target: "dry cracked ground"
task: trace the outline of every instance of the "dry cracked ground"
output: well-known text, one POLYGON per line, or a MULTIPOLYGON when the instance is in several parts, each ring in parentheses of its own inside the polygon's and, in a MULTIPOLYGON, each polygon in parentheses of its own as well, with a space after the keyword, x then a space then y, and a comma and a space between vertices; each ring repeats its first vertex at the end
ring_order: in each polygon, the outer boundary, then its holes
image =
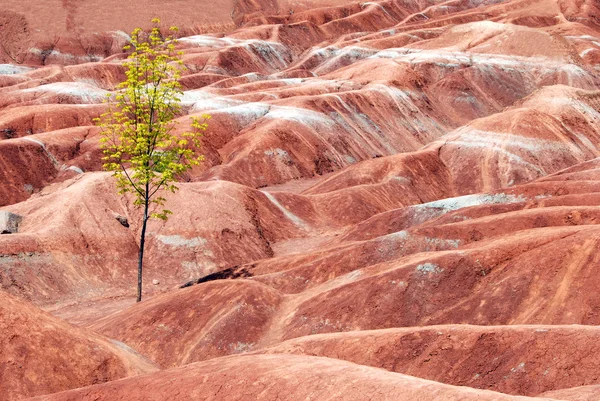
POLYGON ((150 2, 134 20, 126 18, 131 12, 115 1, 8 2, 0 14, 3 49, 0 71, 0 216, 22 216, 0 236, 0 400, 77 400, 457 400, 600 400, 600 72, 600 2, 593 0, 416 0, 283 2, 251 0, 222 3, 204 17, 227 33, 201 33, 202 8, 185 1, 150 2), (190 116, 213 115, 202 145, 207 161, 181 178, 180 189, 166 204, 175 214, 166 222, 153 221, 149 227, 143 303, 133 302, 140 213, 128 198, 117 196, 111 175, 101 171, 99 132, 92 120, 106 109, 101 100, 124 78, 120 49, 128 30, 164 10, 166 21, 181 23, 184 34, 178 44, 185 62, 183 109, 178 129, 189 127, 190 116), (45 27, 56 40, 49 45, 38 37, 45 27))

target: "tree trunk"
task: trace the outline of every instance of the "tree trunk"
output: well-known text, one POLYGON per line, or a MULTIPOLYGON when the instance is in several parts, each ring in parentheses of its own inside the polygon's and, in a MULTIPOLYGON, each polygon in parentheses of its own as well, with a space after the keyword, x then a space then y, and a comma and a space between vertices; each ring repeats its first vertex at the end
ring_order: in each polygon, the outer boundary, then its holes
POLYGON ((145 204, 143 221, 140 241, 140 245, 138 259, 138 274, 137 293, 137 297, 136 302, 140 302, 142 298, 142 284, 143 262, 143 258, 145 242, 145 237, 146 229, 148 218, 148 199, 146 199, 145 204))

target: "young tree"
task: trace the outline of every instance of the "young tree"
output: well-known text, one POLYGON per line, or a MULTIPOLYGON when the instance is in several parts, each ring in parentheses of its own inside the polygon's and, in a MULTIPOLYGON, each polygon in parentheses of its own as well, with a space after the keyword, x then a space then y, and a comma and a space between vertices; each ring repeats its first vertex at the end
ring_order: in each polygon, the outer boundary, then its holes
MULTIPOLYGON (((126 80, 119 85, 116 92, 107 98, 109 105, 107 112, 97 119, 102 131, 101 143, 104 154, 104 169, 113 173, 120 194, 132 193, 135 199, 134 204, 143 208, 138 263, 137 302, 141 301, 144 247, 147 223, 150 218, 166 220, 172 212, 163 208, 165 201, 164 192, 174 192, 178 189, 175 184, 177 176, 203 160, 203 156, 198 154, 202 132, 207 129, 207 119, 211 117, 206 115, 201 119, 192 118, 192 131, 179 134, 173 132, 176 125, 174 119, 180 114, 182 90, 178 81, 183 65, 179 53, 175 51, 175 39, 171 36, 164 38, 158 26, 161 20, 153 19, 154 28, 147 34, 138 28, 133 31, 130 44, 124 48, 132 51, 124 64, 126 71, 126 80)), ((176 27, 171 27, 172 32, 178 31, 176 27)))

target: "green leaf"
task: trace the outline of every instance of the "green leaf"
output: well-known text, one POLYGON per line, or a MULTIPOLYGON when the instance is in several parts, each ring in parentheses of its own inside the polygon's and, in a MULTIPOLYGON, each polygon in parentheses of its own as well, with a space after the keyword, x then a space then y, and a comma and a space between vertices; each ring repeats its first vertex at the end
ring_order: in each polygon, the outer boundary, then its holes
MULTIPOLYGON (((208 128, 209 115, 191 118, 191 131, 177 132, 175 118, 181 113, 181 86, 178 81, 182 73, 181 53, 175 51, 175 40, 171 37, 163 38, 158 25, 161 20, 153 19, 155 25, 147 35, 138 27, 132 33, 129 48, 133 50, 123 64, 126 69, 126 80, 118 85, 116 91, 105 98, 109 110, 93 121, 102 129, 100 142, 103 153, 104 169, 114 173, 117 189, 121 194, 130 193, 135 195, 134 204, 162 206, 167 200, 159 194, 178 190, 174 183, 179 175, 196 165, 205 158, 199 153, 202 133, 208 128)), ((151 213, 151 217, 166 220, 171 212, 167 210, 151 213)))

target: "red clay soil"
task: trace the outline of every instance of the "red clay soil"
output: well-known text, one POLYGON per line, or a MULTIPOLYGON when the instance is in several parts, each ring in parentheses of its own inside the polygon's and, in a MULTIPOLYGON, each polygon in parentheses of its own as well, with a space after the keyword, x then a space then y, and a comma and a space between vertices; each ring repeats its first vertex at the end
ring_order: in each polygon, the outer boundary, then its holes
MULTIPOLYGON (((89 399, 308 399, 525 399, 545 392, 555 399, 593 399, 599 375, 596 347, 600 317, 598 282, 600 227, 600 44, 599 5, 590 0, 377 1, 313 0, 301 2, 247 0, 213 5, 161 2, 132 13, 132 5, 93 1, 52 1, 36 4, 8 1, 0 13, 0 44, 0 85, 0 208, 23 216, 17 233, 0 236, 0 295, 8 300, 9 331, 27 321, 32 333, 20 336, 13 359, 29 353, 27 379, 14 369, 0 392, 10 400, 75 388, 147 371, 111 341, 124 342, 165 371, 51 396, 52 400, 89 399), (92 122, 107 107, 101 101, 124 77, 120 47, 128 38, 118 31, 144 25, 159 10, 165 22, 184 27, 178 47, 183 53, 183 108, 177 131, 189 128, 190 117, 211 114, 210 127, 203 139, 205 162, 182 177, 178 193, 168 194, 166 207, 174 212, 167 222, 151 221, 148 229, 142 304, 133 304, 140 215, 129 198, 117 196, 111 176, 101 171, 100 131, 92 122), (73 370, 71 382, 52 372, 64 365, 73 370), (74 348, 82 351, 59 358, 55 350, 74 348), (52 312, 53 318, 15 297, 52 312), (225 25, 204 27, 206 21, 225 25)), ((0 347, 0 358, 14 351, 6 340, 0 347)))
MULTIPOLYGON (((139 213, 127 199, 121 199, 113 190, 114 183, 108 173, 80 174, 74 179, 47 187, 27 201, 10 206, 4 209, 25 216, 18 234, 0 236, 2 251, 2 266, 0 280, 4 290, 44 305, 62 302, 70 303, 103 296, 121 296, 133 290, 135 272, 129 267, 136 264, 139 213), (117 218, 126 218, 130 227, 124 227, 117 218)), ((178 193, 170 197, 165 207, 181 211, 166 222, 151 221, 148 228, 146 282, 151 290, 160 292, 193 279, 252 260, 267 258, 274 254, 270 243, 295 235, 300 229, 291 222, 285 222, 283 212, 261 192, 236 184, 221 181, 182 184, 178 193), (154 279, 162 283, 156 286, 150 285, 154 279), (219 208, 227 212, 218 214, 213 213, 219 208)))
MULTIPOLYGON (((454 385, 497 391, 512 394, 537 395, 551 388, 568 388, 596 382, 600 367, 598 351, 598 338, 600 332, 596 327, 582 326, 485 326, 452 325, 412 328, 349 332, 308 336, 288 341, 259 352, 273 354, 292 354, 327 357, 345 360, 361 365, 377 367, 391 371, 454 385)), ((563 399, 560 392, 543 394, 549 398, 563 399)))
POLYGON ((188 1, 147 2, 143 7, 138 4, 111 0, 106 1, 90 0, 81 1, 69 0, 53 0, 25 3, 13 0, 5 0, 0 15, 0 21, 6 21, 0 34, 3 44, 0 53, 0 61, 48 64, 94 61, 119 51, 124 43, 123 36, 140 26, 148 27, 151 18, 160 17, 165 27, 176 25, 188 30, 193 31, 209 25, 225 27, 233 24, 234 1, 230 0, 223 1, 219 7, 188 1), (185 13, 180 12, 181 8, 188 9, 185 13), (55 54, 43 55, 44 51, 55 54))
POLYGON ((600 396, 600 386, 596 385, 592 385, 590 386, 585 386, 553 391, 542 394, 538 397, 545 397, 563 400, 566 401, 590 401, 597 400, 600 396))
POLYGON ((49 0, 42 2, 25 3, 15 0, 5 0, 0 15, 0 62, 42 65, 57 64, 72 64, 96 61, 112 54, 120 52, 128 33, 137 27, 149 27, 151 18, 161 18, 161 26, 166 32, 170 26, 179 26, 183 35, 231 31, 235 26, 256 18, 261 19, 270 14, 299 12, 320 7, 345 5, 352 0, 305 0, 301 2, 292 2, 288 0, 224 0, 217 5, 207 2, 173 0, 147 2, 142 5, 114 0, 49 0))
POLYGON ((211 400, 272 400, 276 399, 297 400, 313 399, 352 400, 383 400, 445 401, 492 400, 499 401, 526 400, 531 398, 518 397, 487 391, 451 386, 333 359, 302 356, 261 355, 220 358, 139 377, 31 399, 53 401, 121 400, 180 401, 204 399, 211 400))
POLYGON ((7 294, 0 292, 0 384, 3 400, 10 401, 114 380, 129 376, 156 371, 157 367, 151 361, 140 355, 124 344, 108 339, 88 330, 75 327, 7 294))
POLYGON ((242 353, 252 350, 268 326, 272 314, 277 308, 282 299, 281 295, 269 287, 251 281, 241 280, 220 280, 200 286, 196 286, 155 297, 148 301, 134 306, 122 312, 91 324, 90 329, 128 344, 164 367, 180 366, 185 364, 230 354, 242 353))

